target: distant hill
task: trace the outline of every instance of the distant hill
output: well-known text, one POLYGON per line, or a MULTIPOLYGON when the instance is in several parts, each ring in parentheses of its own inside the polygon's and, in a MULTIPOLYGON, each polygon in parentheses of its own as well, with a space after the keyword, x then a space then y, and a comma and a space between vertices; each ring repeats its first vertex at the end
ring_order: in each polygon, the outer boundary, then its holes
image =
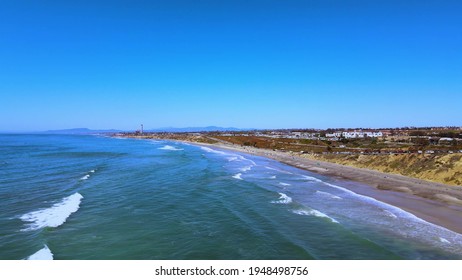
POLYGON ((82 135, 89 134, 111 133, 113 133, 121 132, 121 130, 110 129, 94 130, 86 128, 75 128, 71 129, 53 130, 49 130, 42 133, 51 134, 78 134, 82 135))
MULTIPOLYGON (((167 127, 163 128, 143 130, 146 132, 205 132, 222 131, 220 132, 227 131, 247 131, 253 129, 242 129, 231 127, 226 127, 209 126, 207 127, 191 127, 181 128, 167 127)), ((113 133, 124 132, 123 130, 109 129, 94 130, 86 128, 74 128, 70 129, 54 130, 50 130, 43 132, 38 133, 53 134, 66 134, 85 135, 94 134, 109 133, 113 133)))
POLYGON ((242 129, 231 127, 226 127, 209 126, 205 127, 196 127, 176 128, 171 127, 161 128, 155 129, 145 130, 145 132, 200 132, 225 131, 244 131, 253 130, 251 129, 242 129))

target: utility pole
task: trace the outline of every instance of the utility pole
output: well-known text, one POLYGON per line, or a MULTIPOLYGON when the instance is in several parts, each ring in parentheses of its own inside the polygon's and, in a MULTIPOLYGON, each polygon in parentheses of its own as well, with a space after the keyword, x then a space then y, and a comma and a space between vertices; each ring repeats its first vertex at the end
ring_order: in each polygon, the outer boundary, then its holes
POLYGON ((141 130, 140 131, 142 135, 143 133, 143 124, 141 124, 141 130))

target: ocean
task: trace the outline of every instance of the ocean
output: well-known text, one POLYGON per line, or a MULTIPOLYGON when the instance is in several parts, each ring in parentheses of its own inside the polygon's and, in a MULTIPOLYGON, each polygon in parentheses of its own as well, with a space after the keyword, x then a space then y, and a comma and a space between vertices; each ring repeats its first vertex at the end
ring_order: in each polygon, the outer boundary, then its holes
POLYGON ((168 141, 121 139, 98 136, 49 135, 0 135, 0 259, 127 259, 131 260, 152 259, 431 259, 462 259, 462 235, 424 221, 403 210, 348 190, 345 186, 352 183, 302 170, 265 158, 213 148, 168 141))

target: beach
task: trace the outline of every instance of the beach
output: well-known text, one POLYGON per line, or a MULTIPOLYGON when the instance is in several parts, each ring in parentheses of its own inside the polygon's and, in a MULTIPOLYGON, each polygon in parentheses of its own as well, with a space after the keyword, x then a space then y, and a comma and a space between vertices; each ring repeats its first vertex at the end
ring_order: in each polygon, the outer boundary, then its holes
POLYGON ((212 144, 185 141, 195 145, 212 146, 218 148, 241 152, 273 159, 286 164, 305 170, 328 176, 355 182, 354 184, 347 184, 350 190, 362 195, 365 195, 400 208, 413 214, 429 222, 449 229, 462 234, 462 186, 450 186, 438 183, 426 181, 395 174, 384 173, 372 170, 352 167, 306 158, 301 155, 290 154, 290 153, 229 144, 221 142, 212 144))

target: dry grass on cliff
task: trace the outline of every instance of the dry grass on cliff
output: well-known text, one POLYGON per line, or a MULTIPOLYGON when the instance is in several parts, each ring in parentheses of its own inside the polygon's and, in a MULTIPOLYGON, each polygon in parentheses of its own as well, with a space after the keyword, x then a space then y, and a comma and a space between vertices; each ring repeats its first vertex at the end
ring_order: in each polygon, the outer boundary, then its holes
POLYGON ((462 185, 462 154, 428 155, 411 154, 395 155, 337 155, 332 154, 328 155, 309 155, 311 158, 350 166, 370 169, 388 173, 392 173, 451 185, 462 185))

